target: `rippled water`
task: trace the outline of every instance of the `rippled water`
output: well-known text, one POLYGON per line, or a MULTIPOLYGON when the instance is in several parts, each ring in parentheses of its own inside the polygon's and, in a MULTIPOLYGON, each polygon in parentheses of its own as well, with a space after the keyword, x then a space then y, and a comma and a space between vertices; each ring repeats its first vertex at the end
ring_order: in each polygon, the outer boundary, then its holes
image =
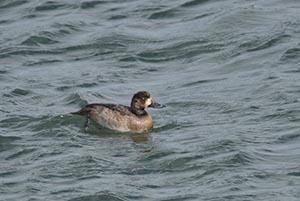
POLYGON ((243 0, 239 1, 185 0, 164 1, 152 0, 70 0, 56 1, 34 0, 0 0, 0 94, 0 200, 10 201, 59 200, 75 201, 102 200, 159 200, 163 201, 200 200, 218 201, 223 200, 276 200, 297 201, 300 196, 300 133, 299 129, 300 115, 300 3, 296 0, 243 0), (139 90, 147 90, 160 102, 168 106, 162 110, 149 110, 155 120, 155 128, 147 133, 139 134, 110 132, 95 125, 87 133, 83 133, 84 118, 68 115, 88 102, 107 102, 128 104, 133 93, 139 90))

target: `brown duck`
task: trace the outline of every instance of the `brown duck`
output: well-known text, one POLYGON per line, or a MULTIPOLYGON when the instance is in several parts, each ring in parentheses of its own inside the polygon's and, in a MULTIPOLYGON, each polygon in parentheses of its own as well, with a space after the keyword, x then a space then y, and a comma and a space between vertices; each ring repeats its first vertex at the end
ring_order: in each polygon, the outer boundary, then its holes
POLYGON ((153 120, 150 114, 145 111, 146 107, 159 108, 165 107, 165 106, 153 101, 152 97, 148 92, 144 91, 139 91, 133 95, 130 107, 122 105, 116 104, 106 104, 96 103, 87 105, 77 112, 71 113, 79 115, 86 116, 86 121, 84 127, 87 131, 90 118, 91 119, 102 126, 106 128, 123 132, 141 132, 149 130, 153 127, 153 120))

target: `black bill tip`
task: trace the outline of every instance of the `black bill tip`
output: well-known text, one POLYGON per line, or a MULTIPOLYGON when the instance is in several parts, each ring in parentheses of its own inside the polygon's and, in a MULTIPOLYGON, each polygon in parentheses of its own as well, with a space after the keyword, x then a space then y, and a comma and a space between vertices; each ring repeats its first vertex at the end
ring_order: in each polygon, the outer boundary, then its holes
POLYGON ((152 102, 152 104, 148 107, 156 108, 158 108, 156 109, 167 107, 164 105, 156 102, 152 102))

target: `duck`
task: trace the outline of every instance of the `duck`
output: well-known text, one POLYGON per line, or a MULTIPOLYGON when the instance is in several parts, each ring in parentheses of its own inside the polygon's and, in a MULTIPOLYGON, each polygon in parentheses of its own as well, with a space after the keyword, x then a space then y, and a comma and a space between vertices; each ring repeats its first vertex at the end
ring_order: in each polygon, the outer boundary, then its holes
POLYGON ((146 91, 138 91, 132 97, 130 106, 127 106, 119 104, 97 103, 88 104, 78 111, 70 114, 85 116, 86 120, 84 126, 84 130, 87 131, 90 120, 92 120, 103 127, 112 130, 123 132, 144 132, 149 130, 153 128, 153 118, 145 109, 149 107, 154 108, 162 108, 166 106, 161 104, 154 101, 151 95, 146 91))

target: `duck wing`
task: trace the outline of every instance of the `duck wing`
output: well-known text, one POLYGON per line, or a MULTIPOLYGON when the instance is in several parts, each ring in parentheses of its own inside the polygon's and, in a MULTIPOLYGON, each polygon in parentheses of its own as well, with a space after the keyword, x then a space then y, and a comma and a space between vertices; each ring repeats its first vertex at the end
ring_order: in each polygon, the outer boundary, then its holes
POLYGON ((92 103, 94 104, 89 104, 84 107, 80 110, 76 112, 70 113, 72 114, 85 116, 89 114, 91 111, 96 110, 98 109, 96 108, 100 108, 104 107, 117 112, 124 116, 125 115, 132 115, 132 113, 129 107, 123 105, 115 104, 108 104, 92 103))

